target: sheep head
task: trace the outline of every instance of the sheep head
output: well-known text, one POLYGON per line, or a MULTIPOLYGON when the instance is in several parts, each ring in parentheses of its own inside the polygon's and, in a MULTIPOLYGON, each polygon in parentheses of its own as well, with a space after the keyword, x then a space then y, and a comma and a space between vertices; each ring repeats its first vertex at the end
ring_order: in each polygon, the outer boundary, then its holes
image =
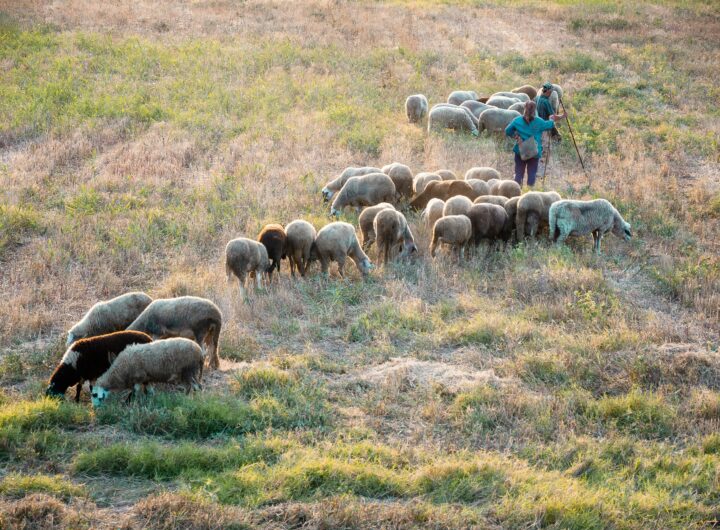
POLYGON ((67 338, 66 341, 66 347, 69 347, 72 343, 76 341, 77 339, 72 332, 68 332, 67 338))
POLYGON ((625 221, 619 213, 620 212, 615 212, 613 226, 612 231, 614 235, 627 241, 628 241, 632 238, 631 225, 625 221))
POLYGON ((102 404, 109 394, 109 391, 103 387, 95 386, 92 391, 91 398, 93 407, 97 408, 102 405, 102 404))
POLYGON ((359 261, 359 268, 363 276, 368 276, 370 272, 374 267, 374 265, 370 262, 369 258, 366 257, 359 261))
POLYGON ((335 193, 326 187, 322 189, 323 202, 327 202, 331 199, 334 194, 335 193))

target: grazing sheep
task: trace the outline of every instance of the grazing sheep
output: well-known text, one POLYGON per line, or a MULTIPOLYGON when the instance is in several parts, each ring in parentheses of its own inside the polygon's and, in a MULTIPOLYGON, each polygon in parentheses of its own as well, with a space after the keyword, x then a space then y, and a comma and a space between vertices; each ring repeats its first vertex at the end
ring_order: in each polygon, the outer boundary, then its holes
POLYGON ((396 203, 397 195, 397 190, 391 178, 383 173, 372 173, 367 175, 352 177, 346 182, 342 189, 337 195, 331 206, 331 215, 338 216, 344 207, 349 206, 361 207, 366 206, 372 206, 384 202, 396 203))
POLYGON ((130 292, 106 301, 98 302, 90 308, 80 321, 70 328, 67 335, 66 347, 80 339, 105 334, 124 329, 137 318, 152 301, 151 297, 142 292, 130 292))
POLYGON ((431 109, 431 113, 433 109, 444 107, 445 108, 457 109, 461 110, 466 113, 476 127, 478 124, 478 118, 468 107, 460 105, 456 105, 448 103, 437 103, 431 109))
POLYGON ((538 92, 536 88, 530 85, 522 85, 524 86, 514 88, 510 91, 513 93, 523 93, 528 96, 530 100, 535 100, 536 96, 537 96, 538 92))
POLYGON ((339 176, 326 184, 322 191, 323 199, 325 203, 332 198, 334 194, 340 191, 349 178, 374 173, 382 173, 381 169, 379 168, 367 166, 363 167, 351 167, 353 166, 345 168, 339 176))
POLYGON ((479 119, 480 114, 485 110, 492 107, 484 103, 478 101, 468 100, 463 102, 460 106, 469 109, 475 117, 477 119, 479 119))
POLYGON ((272 281, 272 272, 275 268, 280 274, 281 259, 286 258, 286 244, 287 238, 285 230, 281 224, 269 224, 264 227, 258 236, 257 241, 264 245, 267 251, 268 258, 270 259, 270 266, 267 272, 269 281, 272 281))
POLYGON ((436 198, 432 198, 427 204, 421 215, 421 218, 428 228, 432 229, 436 221, 443 216, 445 202, 443 200, 436 198))
POLYGON ((462 195, 458 195, 450 198, 445 202, 443 212, 443 217, 453 215, 466 215, 469 210, 473 206, 473 202, 467 197, 462 195))
POLYGON ((524 114, 525 110, 525 107, 526 103, 524 102, 518 102, 510 106, 508 110, 511 110, 519 112, 520 114, 524 114))
POLYGON ((418 195, 422 193, 429 182, 434 181, 443 181, 442 177, 436 173, 426 172, 421 172, 414 177, 413 187, 415 195, 418 195))
POLYGON ((285 230, 287 235, 286 248, 286 253, 288 257, 292 276, 296 275, 293 269, 297 268, 301 276, 305 276, 306 270, 310 255, 310 250, 316 236, 316 231, 313 225, 306 221, 302 220, 295 220, 288 224, 285 230))
POLYGON ((478 94, 474 91, 454 91, 448 96, 447 103, 455 105, 460 105, 464 102, 470 100, 478 100, 478 94))
POLYGON ((467 215, 472 224, 473 242, 476 246, 484 239, 492 241, 501 238, 505 239, 505 229, 507 222, 507 213, 503 207, 495 204, 482 203, 473 205, 467 215))
POLYGON ((432 181, 428 183, 423 192, 415 197, 408 206, 416 210, 420 210, 426 207, 429 200, 433 198, 440 198, 444 201, 456 195, 463 195, 473 200, 478 196, 471 185, 465 181, 461 180, 452 180, 448 181, 432 181))
POLYGON ((410 199, 413 195, 413 175, 410 168, 406 165, 396 162, 382 167, 382 172, 388 175, 395 185, 397 193, 399 193, 402 198, 410 199))
POLYGON ((475 135, 479 135, 478 127, 473 115, 466 107, 434 106, 429 113, 428 126, 428 132, 435 130, 451 129, 459 131, 467 131, 475 135))
POLYGON ((157 382, 163 383, 178 380, 184 384, 188 394, 191 390, 200 390, 204 359, 202 350, 196 343, 185 338, 169 338, 146 344, 138 344, 130 346, 123 350, 107 371, 97 379, 96 384, 92 391, 92 405, 97 408, 103 403, 111 391, 133 390, 133 393, 139 393, 140 387, 157 382))
POLYGON ((378 256, 378 262, 382 258, 383 264, 387 265, 388 260, 393 259, 397 248, 401 246, 401 257, 407 256, 417 251, 413 235, 403 214, 395 210, 386 209, 381 211, 375 216, 374 223, 374 230, 377 236, 378 256))
POLYGON ((380 204, 363 209, 363 210, 358 218, 358 222, 361 233, 363 250, 367 251, 376 239, 376 234, 374 230, 374 219, 379 212, 386 209, 395 209, 393 205, 389 203, 380 203, 380 204))
POLYGON ((538 192, 532 191, 521 196, 517 205, 516 222, 517 239, 520 241, 524 240, 526 234, 534 238, 541 227, 548 224, 550 206, 557 201, 561 200, 561 196, 556 192, 552 191, 548 192, 538 192))
POLYGON ((500 195, 505 197, 510 198, 521 195, 522 191, 519 184, 513 180, 501 180, 501 181, 494 183, 490 186, 490 193, 493 195, 500 195))
POLYGON ((437 246, 442 243, 450 245, 453 251, 457 251, 458 259, 463 259, 465 248, 471 240, 472 234, 472 226, 469 218, 464 215, 451 215, 453 216, 443 217, 437 220, 433 227, 433 234, 430 249, 431 256, 435 257, 437 246))
POLYGON ((530 97, 526 94, 522 92, 515 92, 509 91, 511 92, 497 92, 491 95, 490 98, 499 97, 504 97, 512 99, 516 99, 522 102, 526 102, 530 100, 530 97))
POLYGON ((440 176, 444 181, 449 180, 457 180, 457 178, 454 172, 450 170, 446 169, 440 169, 433 172, 436 174, 440 175, 440 176))
POLYGON ((606 199, 597 199, 592 201, 569 200, 561 200, 552 204, 549 211, 549 232, 550 238, 560 244, 570 235, 585 235, 592 232, 594 243, 594 250, 599 254, 602 237, 610 231, 618 237, 622 237, 626 240, 630 240, 632 236, 630 224, 625 221, 617 210, 606 199))
POLYGON ((226 246, 225 252, 226 258, 225 264, 227 281, 231 281, 233 273, 239 280, 240 298, 244 299, 246 295, 245 286, 249 273, 251 278, 254 274, 258 290, 262 285, 262 281, 264 277, 271 269, 270 261, 268 255, 267 248, 262 243, 246 238, 237 238, 229 242, 226 246))
POLYGON ((368 257, 363 251, 357 239, 354 227, 348 223, 340 222, 334 222, 325 226, 319 231, 311 249, 310 261, 320 260, 322 273, 327 275, 330 262, 335 260, 338 264, 339 275, 344 278, 344 266, 347 256, 350 256, 363 276, 367 276, 373 267, 368 257))
POLYGON ((521 196, 517 196, 510 199, 508 199, 504 206, 507 214, 507 221, 505 229, 505 241, 509 240, 512 236, 513 229, 515 231, 516 225, 517 206, 521 196))
POLYGON ((490 195, 490 189, 488 185, 484 180, 476 179, 470 179, 466 180, 473 188, 476 193, 480 196, 485 195, 490 195))
POLYGON ((563 89, 560 85, 552 83, 553 88, 553 92, 555 92, 558 94, 559 98, 562 98, 564 94, 564 90, 563 89))
POLYGON ((511 121, 517 117, 521 116, 520 112, 497 108, 491 108, 484 111, 480 115, 478 128, 480 132, 486 130, 491 133, 503 133, 511 121))
POLYGON ((95 380, 107 370, 120 352, 122 352, 130 344, 142 344, 152 342, 152 338, 147 334, 135 331, 120 331, 116 332, 77 340, 66 351, 49 380, 49 384, 46 391, 46 396, 63 396, 70 386, 76 385, 75 402, 79 401, 82 386, 84 381, 90 381, 90 391, 95 380))
POLYGON ((500 172, 491 167, 472 167, 465 173, 464 180, 479 179, 487 182, 491 179, 496 179, 500 180, 501 178, 500 172))
POLYGON ((423 118, 427 115, 429 106, 426 96, 422 94, 417 94, 409 96, 406 100, 405 107, 406 115, 410 123, 416 123, 421 122, 423 118))
POLYGON ((508 200, 509 199, 503 196, 493 195, 484 195, 476 198, 473 202, 475 204, 494 204, 504 207, 508 200))
POLYGON ((520 101, 520 98, 515 98, 503 96, 493 96, 487 101, 487 105, 498 108, 503 109, 507 109, 514 104, 520 101))
MULTIPOLYGON (((209 366, 214 369, 219 368, 219 340, 222 324, 222 315, 218 307, 211 301, 203 298, 187 296, 168 299, 160 299, 153 301, 137 319, 127 329, 141 331, 149 334, 154 340, 171 337, 184 337, 193 339, 208 353, 209 366)), ((253 241, 257 245, 264 250, 264 246, 253 241)))

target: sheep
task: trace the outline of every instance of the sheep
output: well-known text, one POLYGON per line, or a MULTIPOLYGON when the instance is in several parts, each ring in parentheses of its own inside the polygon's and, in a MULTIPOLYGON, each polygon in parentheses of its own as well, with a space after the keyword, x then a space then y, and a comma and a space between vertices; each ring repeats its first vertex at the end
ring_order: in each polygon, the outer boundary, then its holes
POLYGON ((281 259, 286 259, 286 244, 287 238, 285 230, 281 224, 269 224, 264 227, 258 236, 257 240, 264 245, 267 251, 268 258, 270 259, 270 266, 267 272, 269 281, 272 281, 272 272, 275 268, 280 274, 281 259))
MULTIPOLYGON (((149 334, 154 340, 171 337, 181 337, 192 338, 208 352, 209 366, 214 369, 219 368, 219 340, 222 324, 222 315, 219 309, 212 301, 202 298, 189 296, 167 299, 160 299, 153 301, 133 323, 127 329, 141 331, 149 334)), ((265 248, 258 244, 261 249, 265 248)))
POLYGON ((50 378, 46 392, 47 396, 56 397, 63 396, 69 387, 76 385, 75 401, 79 402, 83 381, 89 381, 91 391, 95 380, 107 370, 120 352, 132 344, 142 344, 152 342, 152 338, 147 334, 135 331, 119 331, 111 333, 77 340, 68 348, 50 378))
POLYGON ((464 180, 479 179, 487 182, 489 180, 493 178, 500 180, 501 178, 500 172, 491 167, 475 167, 468 169, 464 176, 464 180))
POLYGON ((502 180, 495 183, 490 187, 490 193, 493 195, 501 195, 510 198, 521 195, 522 191, 519 184, 513 180, 502 180))
POLYGON ((549 211, 551 205, 555 202, 561 200, 561 196, 556 192, 552 191, 548 192, 538 192, 535 191, 526 193, 520 197, 517 205, 516 222, 516 231, 518 241, 522 241, 526 234, 534 238, 540 227, 548 223, 549 211))
POLYGON ((413 192, 413 175, 410 168, 406 165, 396 162, 382 167, 382 172, 388 175, 395 185, 397 193, 403 198, 409 199, 412 198, 413 192))
POLYGON ((433 226, 433 233, 430 248, 431 257, 435 257, 437 246, 442 243, 448 244, 452 247, 453 251, 457 251, 459 261, 463 258, 465 248, 471 240, 472 234, 472 226, 469 218, 464 215, 453 215, 438 219, 433 226))
POLYGON ((368 275, 373 266, 368 257, 363 251, 357 239, 354 227, 348 223, 340 222, 332 222, 324 227, 319 231, 311 249, 310 261, 320 260, 322 273, 327 275, 330 261, 337 261, 340 276, 344 278, 344 266, 346 258, 349 254, 358 269, 364 277, 368 275))
POLYGON ((530 85, 522 85, 524 86, 514 88, 510 91, 513 93, 523 93, 528 96, 530 100, 535 100, 536 96, 537 96, 538 92, 536 88, 530 85))
POLYGON ((150 383, 172 381, 178 379, 186 386, 186 393, 200 389, 204 359, 202 350, 196 343, 185 338, 169 338, 146 344, 138 344, 129 346, 122 351, 107 371, 98 378, 92 392, 92 405, 96 408, 102 404, 111 391, 118 391, 130 389, 136 394, 142 386, 146 386, 150 383))
POLYGON ((479 124, 478 128, 481 133, 483 131, 503 133, 511 121, 517 117, 521 116, 520 112, 497 108, 489 108, 481 113, 479 119, 479 124))
POLYGON ((374 206, 364 208, 363 210, 358 218, 358 222, 361 233, 363 250, 367 251, 376 239, 376 233, 374 230, 374 219, 379 212, 386 209, 395 209, 393 205, 389 203, 381 203, 374 206))
POLYGON ((425 188, 422 193, 418 195, 410 202, 409 206, 415 210, 419 210, 423 209, 431 198, 438 198, 445 200, 456 195, 463 195, 473 200, 478 196, 472 186, 465 181, 459 180, 451 180, 449 181, 431 181, 425 188))
POLYGON ((379 212, 375 217, 373 225, 377 239, 378 255, 378 261, 382 258, 384 265, 387 265, 388 260, 393 258, 396 248, 400 245, 402 246, 401 257, 407 256, 417 251, 413 235, 403 214, 395 210, 386 209, 379 212))
POLYGON ((597 199, 592 201, 569 200, 561 200, 552 204, 549 211, 549 235, 551 239, 559 244, 563 243, 569 235, 585 235, 592 232, 594 242, 594 251, 599 254, 602 237, 609 231, 618 237, 622 237, 628 242, 632 236, 630 224, 625 221, 617 210, 606 199, 597 199))
POLYGON ((461 105, 456 105, 448 103, 437 103, 431 109, 431 113, 433 109, 444 107, 448 108, 461 110, 466 113, 476 127, 477 127, 478 123, 478 117, 471 111, 469 107, 461 105))
POLYGON ((445 203, 443 200, 436 198, 432 198, 427 204, 421 215, 422 220, 423 220, 428 228, 432 229, 436 221, 443 216, 443 212, 445 203))
POLYGON ((508 200, 509 199, 503 196, 491 195, 484 195, 476 198, 473 202, 475 204, 494 204, 504 207, 508 200))
POLYGON ((249 272, 251 278, 254 274, 258 290, 262 285, 262 281, 264 277, 272 268, 269 258, 267 248, 262 243, 243 237, 232 240, 227 243, 225 251, 225 265, 227 281, 231 282, 233 274, 237 277, 239 281, 240 298, 244 299, 246 295, 245 286, 249 272))
POLYGON ((517 205, 521 196, 517 196, 512 198, 508 199, 504 206, 507 214, 507 221, 505 229, 505 237, 506 241, 510 239, 512 235, 513 230, 515 230, 516 226, 517 205))
POLYGON ((352 177, 346 182, 342 189, 337 195, 331 206, 331 215, 338 216, 344 207, 349 206, 361 207, 364 206, 372 206, 384 202, 389 202, 394 203, 397 198, 397 191, 395 185, 390 177, 383 173, 372 173, 367 175, 352 177))
POLYGON ((286 252, 290 264, 291 276, 295 275, 294 269, 297 268, 301 276, 305 276, 310 255, 310 249, 316 237, 316 231, 313 225, 306 221, 302 220, 295 220, 288 224, 285 230, 287 235, 286 248, 286 252))
POLYGON ((467 214, 472 224, 473 242, 477 247, 482 239, 493 241, 500 238, 506 239, 505 234, 505 229, 507 222, 507 213, 503 207, 495 204, 482 203, 473 205, 467 214))
POLYGON ((556 84, 553 83, 552 85, 553 89, 552 90, 558 94, 559 98, 562 98, 564 94, 564 90, 563 89, 560 85, 556 84))
POLYGON ((478 100, 478 94, 474 91, 454 91, 448 96, 447 103, 459 105, 466 101, 471 100, 478 100))
POLYGON ((495 97, 506 97, 512 99, 517 99, 522 102, 526 102, 530 100, 530 97, 526 94, 522 92, 515 92, 509 91, 511 92, 497 92, 491 95, 490 98, 491 99, 495 97))
POLYGON ((434 181, 443 181, 442 177, 436 173, 426 172, 421 172, 414 177, 413 187, 415 195, 418 195, 422 193, 429 182, 434 181))
POLYGON ((445 202, 443 210, 443 217, 451 215, 466 215, 474 203, 467 197, 462 195, 458 195, 450 198, 445 202))
POLYGON ((421 122, 423 118, 427 115, 429 106, 426 96, 422 94, 416 94, 408 97, 405 102, 405 109, 407 118, 409 123, 416 123, 421 122))
POLYGON ((364 175, 372 173, 380 173, 383 171, 379 168, 369 166, 359 167, 351 167, 353 166, 345 168, 339 176, 326 184, 322 191, 323 199, 324 202, 328 202, 333 197, 335 193, 339 192, 350 177, 364 175))
POLYGON ((554 90, 551 94, 549 99, 555 113, 559 112, 559 99, 558 94, 559 93, 554 90))
POLYGON ((502 178, 492 178, 487 181, 487 183, 489 188, 492 189, 492 187, 503 180, 502 178))
POLYGON ((479 115, 485 110, 492 107, 484 103, 478 101, 468 100, 463 102, 460 106, 469 109, 475 117, 477 119, 479 119, 479 115))
POLYGON ((485 195, 489 195, 490 191, 489 187, 484 180, 476 179, 470 179, 466 180, 473 188, 476 193, 480 196, 485 195))
POLYGON ((66 347, 80 339, 110 333, 116 331, 124 330, 152 302, 152 298, 143 292, 130 292, 106 301, 99 302, 92 306, 78 322, 70 328, 67 334, 66 347))
POLYGON ((440 176, 444 181, 449 180, 457 180, 457 178, 454 172, 450 170, 446 169, 441 169, 434 171, 434 173, 440 175, 440 176))
POLYGON ((526 103, 524 102, 518 102, 510 106, 508 110, 511 110, 519 112, 520 114, 524 114, 525 110, 525 107, 526 103))
POLYGON ((475 135, 479 135, 478 127, 471 112, 467 109, 463 107, 437 106, 430 110, 428 121, 428 133, 434 130, 451 129, 461 131, 467 131, 475 135))
POLYGON ((487 105, 503 109, 509 109, 510 106, 520 101, 520 98, 515 98, 503 96, 493 96, 488 100, 487 105))

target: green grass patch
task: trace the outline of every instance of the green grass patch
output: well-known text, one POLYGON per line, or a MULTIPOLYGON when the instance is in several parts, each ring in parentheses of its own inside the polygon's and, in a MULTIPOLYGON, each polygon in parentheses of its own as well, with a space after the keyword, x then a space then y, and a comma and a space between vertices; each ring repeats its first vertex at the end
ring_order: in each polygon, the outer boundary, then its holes
POLYGON ((76 428, 88 425, 92 419, 92 414, 87 406, 80 405, 48 398, 42 398, 35 401, 21 401, 0 406, 0 429, 15 428, 25 431, 33 429, 62 428, 76 428))
POLYGON ((19 206, 0 204, 0 257, 8 250, 22 242, 24 238, 28 237, 35 234, 41 233, 43 229, 40 219, 40 215, 29 205, 23 205, 19 206))
POLYGON ((84 487, 70 482, 60 475, 53 476, 43 475, 24 475, 12 473, 4 477, 0 482, 0 496, 7 498, 21 498, 34 493, 45 493, 66 500, 76 497, 86 497, 87 493, 84 487))
POLYGON ((658 394, 635 390, 625 395, 601 398, 592 404, 588 413, 595 416, 605 425, 633 435, 648 438, 661 438, 670 436, 673 432, 673 422, 676 416, 675 410, 658 394))

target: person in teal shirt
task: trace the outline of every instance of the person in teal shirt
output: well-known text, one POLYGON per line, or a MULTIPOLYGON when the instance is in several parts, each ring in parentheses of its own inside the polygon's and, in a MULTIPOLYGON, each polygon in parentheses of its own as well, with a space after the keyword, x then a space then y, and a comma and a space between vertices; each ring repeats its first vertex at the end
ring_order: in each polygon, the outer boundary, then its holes
POLYGON ((527 170, 527 182, 528 186, 533 186, 535 182, 539 160, 542 156, 542 135, 543 131, 551 130, 555 125, 555 121, 563 119, 565 115, 551 115, 548 120, 543 119, 536 115, 536 104, 533 100, 526 103, 524 115, 516 117, 507 127, 505 130, 506 135, 517 140, 513 150, 515 154, 515 180, 521 187, 523 184, 524 176, 527 170), (522 160, 519 151, 519 143, 529 139, 530 137, 534 138, 537 144, 538 152, 536 156, 527 160, 522 160))

